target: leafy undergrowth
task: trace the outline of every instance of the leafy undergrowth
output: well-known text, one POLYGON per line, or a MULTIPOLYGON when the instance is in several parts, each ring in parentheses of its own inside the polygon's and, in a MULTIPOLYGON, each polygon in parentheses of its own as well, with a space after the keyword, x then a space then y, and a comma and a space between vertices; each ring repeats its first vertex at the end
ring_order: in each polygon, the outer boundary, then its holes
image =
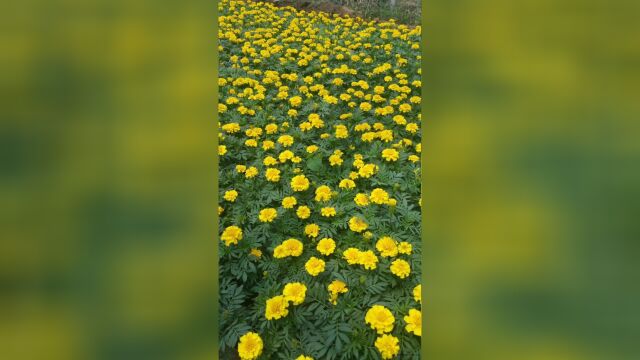
POLYGON ((420 297, 420 187, 421 117, 420 27, 411 28, 392 22, 377 22, 305 11, 259 2, 222 0, 219 4, 219 27, 220 200, 220 357, 226 359, 341 359, 419 358, 421 328, 420 297))

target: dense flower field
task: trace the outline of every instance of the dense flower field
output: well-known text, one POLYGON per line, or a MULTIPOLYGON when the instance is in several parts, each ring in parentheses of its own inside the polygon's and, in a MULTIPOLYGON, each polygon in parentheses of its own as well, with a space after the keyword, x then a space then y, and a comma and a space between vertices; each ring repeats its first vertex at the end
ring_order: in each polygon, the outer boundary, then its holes
POLYGON ((411 28, 391 21, 380 23, 313 12, 306 12, 261 2, 222 0, 219 4, 219 35, 220 195, 220 357, 226 359, 419 359, 421 329, 420 192, 421 112, 420 27, 411 28))

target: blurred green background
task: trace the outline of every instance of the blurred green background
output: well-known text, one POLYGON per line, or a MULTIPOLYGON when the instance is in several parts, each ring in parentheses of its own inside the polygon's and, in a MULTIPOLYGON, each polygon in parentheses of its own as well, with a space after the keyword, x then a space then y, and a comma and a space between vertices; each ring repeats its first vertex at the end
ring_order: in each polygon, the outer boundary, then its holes
POLYGON ((215 158, 217 154, 216 122, 215 3, 163 1, 41 1, 23 0, 4 2, 0 6, 2 35, 0 56, 2 104, 0 196, 2 200, 2 240, 0 248, 0 359, 210 359, 216 357, 217 290, 215 229, 216 203, 215 158))
POLYGON ((640 236, 640 2, 632 0, 599 1, 595 0, 427 0, 423 5, 426 51, 424 65, 424 191, 424 327, 423 349, 426 359, 522 360, 535 359, 640 359, 640 275, 638 271, 640 236))

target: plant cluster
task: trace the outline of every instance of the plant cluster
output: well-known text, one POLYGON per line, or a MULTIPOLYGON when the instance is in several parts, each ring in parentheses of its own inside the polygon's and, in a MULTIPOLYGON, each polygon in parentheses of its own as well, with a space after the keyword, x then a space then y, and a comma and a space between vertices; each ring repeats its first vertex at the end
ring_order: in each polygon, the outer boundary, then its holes
POLYGON ((376 359, 419 359, 421 333, 420 192, 421 114, 420 27, 411 28, 391 21, 379 22, 298 10, 262 2, 223 0, 219 2, 219 124, 220 326, 220 358, 225 359, 376 359))

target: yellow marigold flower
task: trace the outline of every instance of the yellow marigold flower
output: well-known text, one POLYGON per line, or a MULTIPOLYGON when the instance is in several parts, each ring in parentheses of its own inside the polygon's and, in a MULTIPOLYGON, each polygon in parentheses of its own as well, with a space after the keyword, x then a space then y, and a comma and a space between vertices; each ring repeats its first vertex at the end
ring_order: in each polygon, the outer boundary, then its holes
POLYGON ((404 320, 407 325, 405 326, 405 330, 410 333, 413 333, 418 336, 421 336, 421 326, 422 322, 421 315, 421 310, 411 309, 410 308, 408 316, 404 316, 404 320))
POLYGON ((343 162, 343 160, 340 155, 335 154, 331 154, 329 158, 330 166, 338 166, 342 164, 343 162))
POLYGON ((306 225, 304 230, 305 234, 309 237, 313 237, 314 238, 318 236, 320 228, 319 227, 317 224, 311 223, 313 224, 310 224, 306 225))
POLYGON ((292 107, 298 107, 302 102, 302 98, 299 96, 294 96, 289 99, 289 102, 292 107))
POLYGON ((322 201, 327 201, 331 199, 331 194, 332 196, 331 190, 328 186, 324 185, 322 185, 317 188, 315 192, 315 200, 319 202, 322 201))
POLYGON ((220 215, 224 212, 224 208, 220 206, 218 206, 218 215, 220 215))
POLYGON ((407 131, 411 133, 416 133, 419 129, 418 125, 415 123, 410 123, 405 126, 406 131, 407 131))
POLYGON ((346 126, 344 125, 337 125, 335 128, 335 137, 338 138, 347 138, 348 136, 348 131, 346 126))
POLYGON ((333 293, 344 293, 348 292, 348 289, 345 283, 339 280, 335 280, 330 284, 328 286, 328 290, 333 293))
POLYGON ((371 193, 369 197, 371 201, 372 202, 376 204, 385 204, 388 202, 389 198, 388 193, 382 189, 378 188, 375 188, 371 193))
POLYGON ((381 238, 376 242, 376 249, 380 252, 381 256, 386 257, 393 257, 397 256, 398 252, 398 248, 395 240, 389 236, 385 236, 381 238))
POLYGON ((317 151, 318 150, 318 146, 314 145, 311 145, 306 147, 306 151, 309 153, 313 153, 317 151))
POLYGON ((277 142, 284 146, 285 147, 291 146, 294 142, 294 140, 292 136, 288 135, 282 135, 278 138, 277 142))
POLYGON ((293 152, 289 150, 284 150, 286 151, 281 152, 278 157, 280 162, 283 163, 284 163, 288 160, 292 159, 295 156, 293 152))
POLYGON ((347 248, 343 253, 343 258, 347 261, 349 265, 352 265, 359 264, 360 252, 360 250, 355 248, 347 248))
POLYGON ((399 340, 395 337, 391 335, 386 334, 376 338, 375 345, 382 357, 382 359, 392 359, 396 355, 397 355, 400 349, 399 340))
POLYGON ((218 148, 218 152, 219 156, 225 155, 227 153, 227 149, 225 145, 219 145, 218 148))
POLYGON ((353 180, 349 179, 342 179, 339 184, 339 188, 347 189, 351 189, 355 187, 355 183, 353 180))
POLYGON ((238 123, 229 123, 222 126, 222 130, 226 132, 231 134, 240 131, 240 127, 238 123))
POLYGON ((236 171, 239 173, 244 173, 246 170, 246 166, 244 165, 236 165, 236 171))
POLYGON ((268 156, 264 158, 263 163, 265 166, 269 166, 277 164, 278 162, 276 159, 271 156, 268 156))
POLYGON ((362 102, 359 107, 361 111, 367 112, 371 110, 372 109, 372 105, 371 104, 367 102, 362 102))
POLYGON ((259 214, 259 220, 262 222, 272 222, 277 216, 277 210, 273 208, 265 208, 267 209, 262 209, 259 214))
POLYGON ((273 134, 277 132, 278 131, 278 127, 277 124, 271 123, 266 126, 265 125, 265 130, 267 134, 273 134))
POLYGON ((306 219, 310 216, 311 212, 310 208, 306 206, 299 206, 296 212, 296 215, 301 219, 306 219))
POLYGON ((392 198, 390 198, 387 202, 386 204, 392 207, 396 206, 397 204, 397 200, 392 198))
POLYGON ((254 139, 249 139, 245 141, 245 145, 249 147, 257 147, 258 144, 256 140, 254 139))
POLYGON ((368 224, 362 219, 358 217, 354 216, 349 221, 349 227, 352 231, 357 232, 361 232, 367 229, 368 228, 368 224))
POLYGON ((316 276, 325 270, 325 262, 321 259, 319 259, 315 257, 311 257, 305 264, 305 268, 308 273, 313 276, 316 276))
POLYGON ((316 249, 322 254, 327 256, 332 254, 334 252, 336 245, 334 240, 330 238, 322 238, 318 243, 316 249))
POLYGON ((336 211, 335 208, 331 207, 323 207, 321 210, 321 215, 325 217, 329 217, 334 216, 336 215, 336 211))
POLYGON ((262 251, 256 248, 253 248, 250 250, 250 254, 258 258, 260 258, 262 255, 262 251))
POLYGON ((358 175, 362 177, 367 178, 371 177, 376 172, 377 168, 378 167, 374 164, 365 164, 365 165, 361 167, 358 171, 358 175))
POLYGON ((370 325, 371 328, 375 330, 379 334, 383 334, 389 332, 393 330, 395 318, 389 309, 381 305, 373 305, 367 312, 365 315, 365 323, 370 325))
POLYGON ((307 288, 303 283, 296 282, 294 283, 290 283, 286 284, 283 290, 283 295, 285 296, 286 300, 292 302, 293 305, 298 305, 304 302, 307 288))
POLYGON ((263 346, 263 341, 257 333, 252 332, 248 332, 240 337, 238 345, 238 353, 241 360, 253 360, 258 358, 262 354, 263 346))
POLYGON ((296 197, 290 196, 288 197, 283 198, 282 202, 282 206, 286 209, 290 209, 294 207, 297 203, 296 197))
POLYGON ((230 202, 234 202, 236 199, 238 195, 238 192, 235 190, 230 190, 225 192, 223 198, 228 201, 230 202))
POLYGON ((363 237, 366 239, 370 239, 373 235, 370 231, 367 231, 363 233, 363 237))
POLYGON ((287 255, 296 257, 301 255, 303 250, 303 246, 302 242, 296 239, 292 238, 285 240, 282 244, 282 245, 287 252, 287 255))
POLYGON ((349 178, 352 180, 354 180, 358 178, 359 176, 358 172, 356 172, 352 171, 351 173, 350 171, 349 178))
POLYGON ((294 360, 315 360, 310 356, 300 355, 294 360))
POLYGON ((410 243, 406 242, 400 242, 398 245, 398 252, 402 254, 410 255, 412 252, 412 246, 410 243))
POLYGON ((272 182, 276 182, 280 180, 280 170, 279 170, 275 168, 267 168, 266 173, 265 171, 265 176, 267 180, 272 182))
POLYGON ((362 193, 358 193, 354 198, 354 202, 359 206, 365 206, 369 205, 369 199, 367 195, 362 193))
POLYGON ((416 145, 415 148, 415 149, 417 153, 421 153, 421 145, 420 143, 416 145))
POLYGON ((293 117, 297 115, 298 114, 297 110, 293 109, 289 109, 287 112, 287 114, 288 116, 293 117))
POLYGON ((421 286, 420 284, 415 287, 414 286, 413 292, 414 300, 417 302, 421 303, 421 286))
POLYGON ((241 240, 243 236, 242 230, 238 227, 234 225, 227 227, 223 232, 221 236, 221 240, 224 241, 226 246, 230 246, 232 244, 237 244, 239 240, 241 240))
POLYGON ((291 162, 296 163, 300 163, 302 160, 303 159, 298 156, 293 156, 295 157, 291 158, 291 162))
POLYGON ((417 155, 413 155, 413 154, 408 157, 408 159, 409 161, 414 162, 414 163, 419 161, 420 159, 417 155))
POLYGON ((267 300, 266 305, 265 316, 267 320, 275 320, 279 319, 288 315, 288 306, 289 304, 285 297, 280 295, 267 300))
POLYGON ((410 273, 410 266, 408 262, 404 260, 400 259, 395 259, 392 263, 390 267, 391 272, 395 275, 402 279, 406 278, 410 273))
POLYGON ((366 250, 368 251, 360 252, 358 260, 358 263, 368 270, 372 270, 376 269, 378 261, 378 259, 374 252, 370 250, 366 250))
POLYGON ((252 166, 253 167, 249 167, 245 172, 245 177, 249 179, 255 177, 257 174, 258 176, 258 170, 257 168, 252 166))
POLYGON ((399 152, 396 150, 392 148, 387 148, 382 151, 382 157, 387 161, 397 161, 399 157, 399 152))
POLYGON ((297 175, 292 178, 291 182, 291 186, 292 190, 297 191, 303 191, 308 189, 310 183, 308 179, 303 175, 297 175))

